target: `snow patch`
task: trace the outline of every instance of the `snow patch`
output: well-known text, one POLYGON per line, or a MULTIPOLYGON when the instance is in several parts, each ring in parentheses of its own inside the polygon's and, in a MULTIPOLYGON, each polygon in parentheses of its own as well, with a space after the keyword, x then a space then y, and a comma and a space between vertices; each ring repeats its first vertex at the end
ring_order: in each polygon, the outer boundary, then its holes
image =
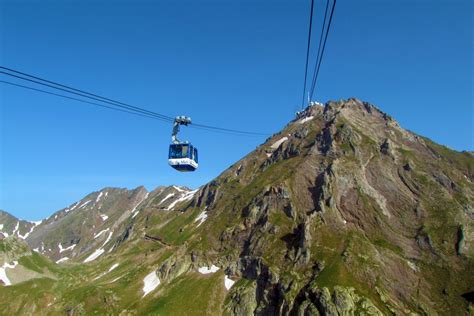
POLYGON ((39 225, 44 221, 42 220, 38 220, 40 221, 30 221, 30 223, 34 224, 35 227, 39 225))
POLYGON ((104 222, 105 221, 108 219, 108 216, 104 214, 100 214, 100 216, 104 222))
POLYGON ((113 283, 122 278, 124 276, 120 276, 116 278, 109 282, 109 283, 113 283))
POLYGON ((298 121, 299 124, 303 124, 313 119, 314 117, 315 116, 311 116, 304 118, 298 121))
POLYGON ((191 199, 198 190, 197 188, 196 190, 190 191, 186 193, 176 200, 171 203, 168 207, 167 210, 171 210, 177 203, 186 201, 191 199))
POLYGON ((9 234, 5 232, 2 231, 4 227, 4 224, 0 224, 0 233, 4 235, 5 237, 9 237, 9 234))
POLYGON ((417 266, 414 262, 410 261, 407 260, 407 263, 408 265, 413 271, 418 272, 419 270, 417 266))
POLYGON ((96 259, 101 255, 104 253, 104 249, 101 248, 96 250, 95 249, 94 253, 93 253, 82 262, 86 263, 92 261, 96 259))
POLYGON ((174 193, 171 193, 169 194, 162 200, 158 203, 158 205, 162 204, 162 203, 171 197, 175 195, 174 193))
POLYGON ((214 265, 209 266, 211 267, 202 267, 198 268, 199 273, 204 274, 208 274, 217 272, 220 268, 214 265))
POLYGON ((66 212, 74 210, 79 204, 81 202, 80 201, 76 202, 73 206, 74 207, 72 207, 68 210, 66 210, 66 212))
POLYGON ((77 244, 74 244, 66 248, 63 248, 61 244, 61 243, 58 244, 59 252, 61 253, 65 251, 72 250, 76 247, 77 244))
POLYGON ((106 240, 102 246, 102 247, 109 242, 112 236, 113 232, 110 232, 106 240))
POLYGON ((13 235, 15 235, 16 231, 17 232, 19 228, 19 221, 17 221, 17 223, 12 234, 13 235))
POLYGON ((199 227, 203 222, 204 224, 204 220, 205 222, 208 216, 206 211, 204 211, 198 215, 194 221, 194 222, 198 222, 199 221, 198 225, 195 227, 199 227))
POLYGON ((287 138, 286 136, 282 138, 277 141, 273 144, 271 146, 272 149, 276 149, 280 147, 281 144, 288 140, 288 136, 287 138))
MULTIPOLYGON (((92 261, 96 259, 104 253, 105 251, 103 248, 110 240, 112 236, 113 232, 114 231, 110 232, 107 238, 100 248, 96 250, 88 257, 84 260, 84 264, 85 263, 92 261)), ((101 231, 98 235, 94 237, 94 239, 98 237, 103 233, 109 230, 109 228, 108 228, 105 230, 101 231)))
POLYGON ((226 275, 225 274, 224 284, 227 290, 228 290, 234 285, 235 281, 231 279, 226 275))
POLYGON ((103 192, 100 192, 96 199, 96 203, 98 203, 100 200, 103 194, 103 192))
POLYGON ((12 284, 6 274, 6 269, 9 268, 9 269, 13 269, 17 266, 18 262, 19 261, 14 261, 12 265, 5 262, 1 268, 0 266, 0 280, 6 285, 4 286, 9 286, 12 284))
MULTIPOLYGON (((112 271, 120 265, 117 263, 116 263, 110 267, 108 271, 101 274, 93 279, 94 280, 96 280, 100 278, 108 273, 112 271)), ((114 282, 113 280, 112 282, 114 282)))
POLYGON ((139 211, 136 211, 136 210, 140 204, 148 198, 149 193, 147 192, 142 200, 139 201, 131 211, 132 215, 132 219, 138 215, 139 211))
POLYGON ((187 192, 181 188, 177 186, 172 186, 174 189, 180 192, 187 192))
POLYGON ((143 291, 144 293, 143 297, 150 293, 152 291, 157 288, 160 283, 160 281, 156 273, 156 271, 153 271, 146 276, 143 281, 144 283, 143 291))
POLYGON ((79 209, 83 208, 88 204, 93 200, 89 200, 85 202, 80 206, 79 206, 78 210, 79 209))
POLYGON ((56 261, 56 264, 58 264, 62 262, 64 262, 70 259, 68 257, 64 257, 56 261))
POLYGON ((25 235, 21 235, 19 231, 17 233, 18 237, 24 240, 30 235, 39 224, 41 224, 42 220, 41 221, 33 222, 29 222, 34 224, 31 228, 29 232, 28 231, 25 235))
POLYGON ((119 265, 120 264, 116 263, 110 267, 108 271, 109 272, 113 271, 113 270, 119 266, 119 265))
POLYGON ((109 229, 109 228, 106 229, 101 231, 97 234, 96 235, 95 233, 93 238, 96 239, 102 235, 104 233, 110 230, 109 229))

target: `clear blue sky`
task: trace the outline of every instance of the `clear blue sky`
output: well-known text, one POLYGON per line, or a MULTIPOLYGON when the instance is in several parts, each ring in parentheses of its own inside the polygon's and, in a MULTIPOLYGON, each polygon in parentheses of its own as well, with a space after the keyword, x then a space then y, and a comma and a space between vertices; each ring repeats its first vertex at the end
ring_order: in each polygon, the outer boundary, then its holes
MULTIPOLYGON (((0 64, 144 107, 171 116, 186 114, 198 123, 263 132, 278 132, 291 118, 301 98, 308 21, 309 1, 292 0, 280 1, 61 1, 42 0, 38 1, 0 0, 0 64)), ((29 220, 40 219, 96 190, 109 186, 131 188, 144 184, 149 190, 160 185, 176 184, 196 187, 209 181, 264 141, 265 137, 239 137, 185 129, 182 134, 197 145, 200 151, 200 169, 194 173, 180 174, 166 165, 171 126, 159 122, 0 85, 1 118, 0 177, 0 208, 29 220)), ((473 6, 471 0, 349 1, 339 0, 320 75, 316 99, 324 101, 355 96, 373 103, 396 118, 402 126, 458 150, 473 150, 473 6)), ((321 12, 321 0, 317 0, 317 9, 321 12)))

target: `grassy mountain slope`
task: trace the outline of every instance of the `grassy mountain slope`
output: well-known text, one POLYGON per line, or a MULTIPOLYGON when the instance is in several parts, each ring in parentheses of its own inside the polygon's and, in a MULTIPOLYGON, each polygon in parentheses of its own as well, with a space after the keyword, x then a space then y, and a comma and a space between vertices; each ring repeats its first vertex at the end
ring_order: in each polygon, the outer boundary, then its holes
MULTIPOLYGON (((109 209, 110 223, 88 222, 97 225, 86 234, 76 233, 79 224, 100 206, 92 204, 73 220, 53 227, 51 219, 44 224, 51 236, 41 233, 41 225, 31 235, 30 244, 35 247, 44 242, 47 248, 65 240, 53 239, 55 227, 63 227, 60 236, 81 236, 72 259, 57 267, 56 278, 33 279, 16 285, 0 288, 0 295, 12 301, 0 308, 2 314, 22 313, 79 315, 92 313, 177 315, 192 314, 206 315, 225 314, 231 315, 274 314, 308 315, 393 314, 443 314, 462 315, 472 313, 472 306, 462 295, 471 291, 474 284, 473 262, 474 214, 474 158, 467 153, 456 152, 401 128, 396 121, 370 104, 353 99, 308 108, 296 119, 214 180, 196 191, 176 187, 160 188, 141 198, 135 198, 142 190, 124 193, 127 198, 109 209), (84 263, 99 248, 105 251, 94 260, 84 263), (93 238, 97 233, 108 228, 112 235, 93 238), (127 205, 114 214, 119 205, 127 205)), ((97 192, 83 200, 97 198, 97 192)))

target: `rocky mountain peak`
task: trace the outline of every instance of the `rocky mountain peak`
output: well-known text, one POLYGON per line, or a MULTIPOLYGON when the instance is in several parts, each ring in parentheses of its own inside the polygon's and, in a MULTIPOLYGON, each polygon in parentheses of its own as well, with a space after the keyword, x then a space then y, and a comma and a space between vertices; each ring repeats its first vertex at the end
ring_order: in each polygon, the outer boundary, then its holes
MULTIPOLYGON (((178 186, 160 187, 148 193, 144 188, 125 190, 108 188, 91 194, 44 221, 26 239, 30 246, 58 263, 66 271, 81 271, 81 277, 70 272, 56 283, 57 289, 47 292, 60 300, 45 299, 54 311, 110 313, 115 314, 140 313, 185 314, 192 311, 198 314, 266 315, 439 314, 467 314, 472 307, 469 299, 473 284, 474 228, 474 159, 467 153, 456 152, 404 129, 391 117, 369 103, 353 98, 308 106, 281 131, 271 136, 264 143, 207 184, 196 190, 178 186), (63 294, 66 283, 75 285, 63 294)), ((24 312, 38 308, 38 301, 22 304, 24 312)), ((6 313, 20 310, 5 308, 6 313)))

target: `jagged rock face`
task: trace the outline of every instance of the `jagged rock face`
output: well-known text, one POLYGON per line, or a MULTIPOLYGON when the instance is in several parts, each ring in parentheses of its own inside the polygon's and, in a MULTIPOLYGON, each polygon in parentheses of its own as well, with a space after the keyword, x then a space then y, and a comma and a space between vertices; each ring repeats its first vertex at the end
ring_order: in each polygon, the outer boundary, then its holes
MULTIPOLYGON (((290 123, 282 133, 275 135, 253 153, 237 163, 217 179, 219 191, 228 193, 227 199, 215 202, 209 216, 223 217, 225 213, 232 218, 214 243, 218 252, 241 249, 240 253, 235 252, 231 260, 244 257, 254 265, 258 261, 259 271, 250 273, 248 267, 244 265, 235 273, 257 281, 257 291, 264 294, 256 296, 258 313, 295 311, 294 296, 285 297, 295 289, 307 287, 311 279, 325 287, 326 283, 346 286, 357 282, 359 289, 381 287, 386 295, 374 290, 362 301, 380 304, 369 309, 375 314, 393 311, 397 313, 413 312, 429 314, 456 309, 467 304, 459 297, 442 295, 443 289, 450 293, 467 292, 473 283, 472 270, 473 247, 471 242, 466 242, 466 231, 470 231, 470 238, 472 242, 473 219, 472 209, 474 188, 472 183, 474 161, 467 154, 455 153, 403 129, 389 116, 371 105, 354 99, 340 102, 330 102, 326 106, 308 108, 298 120, 290 123), (304 270, 295 277, 289 290, 278 277, 293 270, 304 270), (273 278, 261 282, 262 266, 272 272, 273 278), (331 273, 335 281, 326 280, 324 273, 331 273), (319 265, 330 266, 320 271, 313 267, 319 265), (287 194, 275 194, 283 187, 287 194)), ((315 296, 308 295, 310 300, 303 309, 315 307, 322 314, 342 314, 329 306, 322 306, 315 296)))
MULTIPOLYGON (((77 242, 77 247, 63 252, 82 264, 70 268, 81 271, 80 277, 69 270, 53 290, 46 291, 42 299, 53 310, 74 313, 145 314, 150 313, 167 314, 296 315, 469 314, 468 298, 474 283, 473 257, 474 253, 474 158, 468 153, 455 152, 401 128, 395 120, 372 105, 355 98, 309 107, 285 128, 209 183, 196 191, 177 187, 161 187, 149 193, 140 188, 133 191, 109 191, 110 201, 95 202, 100 192, 93 193, 77 204, 81 211, 59 212, 37 227, 26 240, 34 247, 46 242, 46 248, 62 243, 63 248, 77 242), (144 297, 143 281, 149 275, 157 277, 152 291, 144 297), (74 217, 88 222, 80 231, 68 224, 74 217), (51 238, 58 230, 67 232, 62 240, 51 238), (104 221, 99 220, 99 210, 110 217, 104 221), (87 258, 102 250, 98 257, 88 262, 87 258), (64 293, 64 283, 75 285, 64 293), (100 237, 92 237, 108 228, 100 237)), ((24 305, 39 309, 39 301, 24 305)), ((21 310, 12 308, 0 312, 17 312, 21 310)), ((59 258, 52 253, 46 252, 54 261, 59 258)))

